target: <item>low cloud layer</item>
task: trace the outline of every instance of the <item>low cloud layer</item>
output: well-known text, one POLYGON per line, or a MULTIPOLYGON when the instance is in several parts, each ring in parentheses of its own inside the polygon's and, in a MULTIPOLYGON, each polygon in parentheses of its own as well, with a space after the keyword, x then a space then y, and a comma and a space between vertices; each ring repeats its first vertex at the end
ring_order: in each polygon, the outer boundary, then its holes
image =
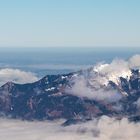
POLYGON ((126 140, 124 139, 131 140, 139 140, 140 136, 139 129, 140 131, 140 124, 130 123, 127 119, 117 120, 105 116, 101 118, 102 119, 87 122, 85 123, 73 125, 65 127, 61 126, 62 120, 60 121, 56 121, 50 122, 46 121, 42 122, 27 122, 14 120, 0 119, 0 139, 5 140, 59 140, 57 139, 64 140, 94 140, 126 140))
POLYGON ((0 86, 6 83, 7 82, 11 81, 17 83, 23 84, 24 83, 29 83, 34 82, 38 80, 37 76, 33 73, 29 72, 27 72, 17 69, 6 68, 4 69, 0 69, 0 86))

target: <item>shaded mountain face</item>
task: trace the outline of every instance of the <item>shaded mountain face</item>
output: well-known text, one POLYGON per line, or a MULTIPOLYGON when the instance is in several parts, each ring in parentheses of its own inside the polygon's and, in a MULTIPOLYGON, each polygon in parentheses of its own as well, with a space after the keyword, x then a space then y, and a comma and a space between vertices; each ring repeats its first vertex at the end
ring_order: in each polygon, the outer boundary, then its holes
POLYGON ((118 77, 118 83, 109 80, 107 85, 98 85, 98 87, 107 90, 114 90, 122 96, 119 100, 115 100, 111 102, 103 99, 97 100, 93 98, 83 97, 77 96, 68 90, 66 89, 72 89, 75 83, 75 78, 83 76, 86 80, 86 84, 88 88, 92 89, 97 89, 97 81, 93 78, 99 75, 95 72, 91 77, 92 68, 85 71, 81 71, 73 73, 61 75, 48 75, 43 78, 35 83, 27 84, 17 84, 9 82, 4 85, 0 87, 0 114, 12 118, 19 118, 29 120, 43 120, 47 119, 52 120, 62 118, 64 118, 68 121, 63 125, 68 125, 72 123, 75 123, 79 121, 84 121, 89 120, 105 115, 112 117, 115 117, 119 119, 123 117, 128 117, 131 121, 136 121, 140 120, 140 112, 139 108, 140 100, 139 102, 140 94, 140 77, 139 70, 132 70, 130 78, 118 77))

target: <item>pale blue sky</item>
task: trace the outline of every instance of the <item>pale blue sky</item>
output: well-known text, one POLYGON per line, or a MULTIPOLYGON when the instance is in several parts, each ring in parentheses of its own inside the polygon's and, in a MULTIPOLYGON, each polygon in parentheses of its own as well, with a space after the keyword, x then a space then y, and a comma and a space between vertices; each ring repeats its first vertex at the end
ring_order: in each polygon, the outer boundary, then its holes
POLYGON ((31 46, 43 47, 56 46, 94 46, 92 47, 99 46, 140 46, 140 0, 0 0, 0 46, 31 46))

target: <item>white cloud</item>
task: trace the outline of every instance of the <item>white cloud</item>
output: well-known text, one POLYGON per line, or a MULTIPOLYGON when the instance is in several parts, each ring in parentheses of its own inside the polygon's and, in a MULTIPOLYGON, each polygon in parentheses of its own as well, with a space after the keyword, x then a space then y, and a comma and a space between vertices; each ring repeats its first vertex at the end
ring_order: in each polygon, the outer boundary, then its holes
POLYGON ((131 140, 139 140, 140 136, 139 129, 140 131, 140 124, 131 123, 126 119, 118 120, 104 116, 104 117, 98 120, 89 121, 85 123, 78 124, 65 127, 60 126, 60 124, 64 121, 56 121, 50 122, 46 121, 40 122, 30 122, 15 120, 0 119, 0 139, 5 140, 59 140, 57 139, 66 140, 94 140, 126 140, 124 139, 131 140))
POLYGON ((119 59, 115 59, 110 63, 103 63, 105 64, 100 63, 96 65, 91 69, 87 71, 83 71, 83 73, 84 73, 82 77, 80 76, 75 77, 74 81, 73 79, 73 83, 74 83, 70 89, 66 90, 68 93, 76 95, 80 97, 86 97, 91 99, 100 100, 106 100, 110 102, 119 100, 122 97, 127 95, 127 93, 120 91, 122 90, 115 91, 117 90, 114 90, 108 86, 109 81, 111 81, 117 84, 118 86, 120 83, 120 76, 129 80, 132 74, 131 71, 131 69, 140 68, 140 55, 134 55, 128 60, 119 59))
POLYGON ((29 83, 34 82, 38 80, 37 76, 33 73, 29 72, 26 72, 18 69, 4 68, 5 69, 0 69, 0 85, 2 85, 6 83, 7 82, 11 81, 17 83, 23 84, 24 83, 29 83))
MULTIPOLYGON (((99 64, 94 67, 94 71, 98 73, 99 75, 99 77, 97 78, 105 79, 103 83, 100 84, 104 84, 107 85, 109 80, 115 82, 117 84, 119 80, 119 77, 129 78, 131 75, 131 70, 130 70, 128 61, 127 61, 120 59, 115 59, 109 64, 99 64)), ((98 79, 97 80, 98 82, 98 79)))
POLYGON ((119 78, 120 77, 127 78, 129 79, 131 75, 131 69, 140 69, 140 55, 135 55, 133 56, 128 60, 127 61, 122 59, 114 59, 109 65, 108 63, 102 64, 100 63, 95 66, 94 67, 94 71, 98 73, 98 79, 95 80, 100 81, 100 83, 103 84, 107 85, 108 81, 110 80, 116 83, 117 84, 118 84, 119 78), (102 80, 102 83, 101 82, 102 80))

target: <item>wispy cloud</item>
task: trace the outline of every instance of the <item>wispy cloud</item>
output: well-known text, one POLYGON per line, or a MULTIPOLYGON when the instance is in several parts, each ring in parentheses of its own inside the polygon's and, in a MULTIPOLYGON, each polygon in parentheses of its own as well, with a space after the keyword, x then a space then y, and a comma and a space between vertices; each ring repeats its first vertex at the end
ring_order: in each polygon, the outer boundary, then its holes
MULTIPOLYGON (((90 99, 99 100, 104 100, 110 102, 112 102, 120 100, 122 97, 122 95, 118 93, 119 92, 115 90, 110 88, 111 89, 99 88, 98 86, 94 88, 91 87, 86 84, 88 83, 87 79, 86 79, 82 76, 80 77, 79 77, 75 79, 74 80, 74 86, 73 84, 72 88, 67 88, 66 91, 67 93, 72 94, 79 97, 86 97, 90 99)), ((94 86, 96 86, 95 84, 94 86)))
POLYGON ((121 95, 128 94, 123 92, 123 94, 121 94, 119 90, 115 90, 108 86, 109 81, 111 81, 115 83, 117 85, 119 85, 120 77, 122 77, 128 79, 131 77, 132 73, 131 74, 131 69, 140 69, 140 55, 134 55, 128 60, 119 59, 115 59, 110 63, 100 63, 94 66, 93 67, 92 69, 83 71, 83 75, 77 76, 76 77, 72 79, 72 87, 65 90, 69 93, 81 97, 86 97, 90 99, 101 100, 105 100, 111 102, 117 101, 121 99, 123 96, 121 95))

